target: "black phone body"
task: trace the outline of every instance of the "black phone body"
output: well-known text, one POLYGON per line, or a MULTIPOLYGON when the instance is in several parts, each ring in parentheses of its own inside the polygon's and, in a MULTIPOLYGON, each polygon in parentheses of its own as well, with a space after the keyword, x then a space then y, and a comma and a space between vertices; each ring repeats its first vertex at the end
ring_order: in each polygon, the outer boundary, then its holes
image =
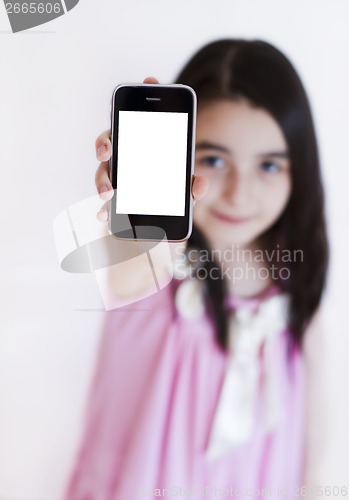
POLYGON ((110 161, 110 174, 114 195, 109 204, 109 232, 118 238, 157 241, 165 239, 169 241, 184 241, 190 236, 192 229, 192 218, 193 202, 191 192, 192 179, 194 172, 196 115, 197 104, 195 91, 188 86, 179 84, 168 85, 154 84, 118 85, 113 93, 111 119, 112 153, 110 161))

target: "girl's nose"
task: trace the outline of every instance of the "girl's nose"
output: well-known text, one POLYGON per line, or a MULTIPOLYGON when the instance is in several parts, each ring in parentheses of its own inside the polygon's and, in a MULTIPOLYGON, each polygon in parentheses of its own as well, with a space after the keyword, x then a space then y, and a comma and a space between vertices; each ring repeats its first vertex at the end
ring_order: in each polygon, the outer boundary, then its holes
POLYGON ((223 196, 225 200, 230 204, 238 206, 244 206, 248 204, 250 200, 251 192, 251 180, 249 176, 245 173, 236 171, 237 170, 231 170, 227 176, 225 180, 225 184, 223 187, 223 196))

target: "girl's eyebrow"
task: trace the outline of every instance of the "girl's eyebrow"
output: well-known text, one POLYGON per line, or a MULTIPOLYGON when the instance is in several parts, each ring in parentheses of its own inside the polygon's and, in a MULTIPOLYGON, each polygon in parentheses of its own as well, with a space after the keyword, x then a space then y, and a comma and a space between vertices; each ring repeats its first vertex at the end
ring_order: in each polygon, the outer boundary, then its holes
POLYGON ((205 141, 201 142, 196 144, 196 150, 206 150, 204 149, 216 150, 222 152, 231 154, 231 151, 227 148, 223 146, 205 141))
POLYGON ((289 151, 276 151, 274 152, 269 152, 257 154, 256 156, 261 157, 272 157, 287 158, 287 160, 290 156, 288 152, 289 151))
MULTIPOLYGON (((225 147, 214 143, 206 142, 208 141, 202 141, 204 142, 197 143, 196 146, 196 150, 198 151, 207 149, 214 150, 233 155, 232 151, 225 147)), ((255 156, 260 157, 286 158, 288 159, 290 156, 288 151, 271 151, 269 152, 259 153, 255 156)))

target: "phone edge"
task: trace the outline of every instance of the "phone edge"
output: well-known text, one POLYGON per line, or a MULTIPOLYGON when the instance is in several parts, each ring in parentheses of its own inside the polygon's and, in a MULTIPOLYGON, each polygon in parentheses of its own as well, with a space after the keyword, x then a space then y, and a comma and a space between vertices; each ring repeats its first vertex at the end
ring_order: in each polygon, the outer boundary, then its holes
MULTIPOLYGON (((125 83, 127 84, 120 84, 116 86, 112 94, 111 101, 111 143, 113 147, 114 123, 114 100, 115 102, 114 96, 118 89, 124 87, 141 87, 145 86, 162 87, 170 87, 185 88, 189 90, 193 97, 193 118, 192 123, 191 168, 190 176, 191 175, 190 191, 189 224, 187 236, 179 240, 166 240, 171 243, 180 243, 186 241, 190 236, 192 232, 193 220, 193 202, 194 202, 191 190, 192 188, 193 178, 195 170, 195 156, 196 134, 197 103, 197 97, 193 88, 184 84, 149 84, 145 83, 137 84, 125 83)), ((108 202, 108 231, 110 235, 119 240, 132 241, 139 241, 129 238, 119 238, 111 231, 111 210, 112 198, 108 202)), ((109 162, 109 177, 113 187, 113 178, 112 180, 113 166, 112 162, 113 156, 113 149, 109 162)), ((160 240, 145 239, 140 240, 141 241, 155 242, 160 240)))

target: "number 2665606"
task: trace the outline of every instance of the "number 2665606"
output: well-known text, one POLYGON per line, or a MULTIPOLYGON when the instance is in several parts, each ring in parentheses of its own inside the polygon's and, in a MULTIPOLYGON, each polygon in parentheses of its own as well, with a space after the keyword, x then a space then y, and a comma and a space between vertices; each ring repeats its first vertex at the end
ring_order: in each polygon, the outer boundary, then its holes
POLYGON ((32 13, 33 14, 42 14, 46 13, 49 14, 53 13, 57 14, 62 11, 62 7, 60 3, 38 3, 34 2, 26 3, 13 3, 9 2, 5 4, 6 10, 8 14, 15 14, 19 13, 28 14, 32 13))

